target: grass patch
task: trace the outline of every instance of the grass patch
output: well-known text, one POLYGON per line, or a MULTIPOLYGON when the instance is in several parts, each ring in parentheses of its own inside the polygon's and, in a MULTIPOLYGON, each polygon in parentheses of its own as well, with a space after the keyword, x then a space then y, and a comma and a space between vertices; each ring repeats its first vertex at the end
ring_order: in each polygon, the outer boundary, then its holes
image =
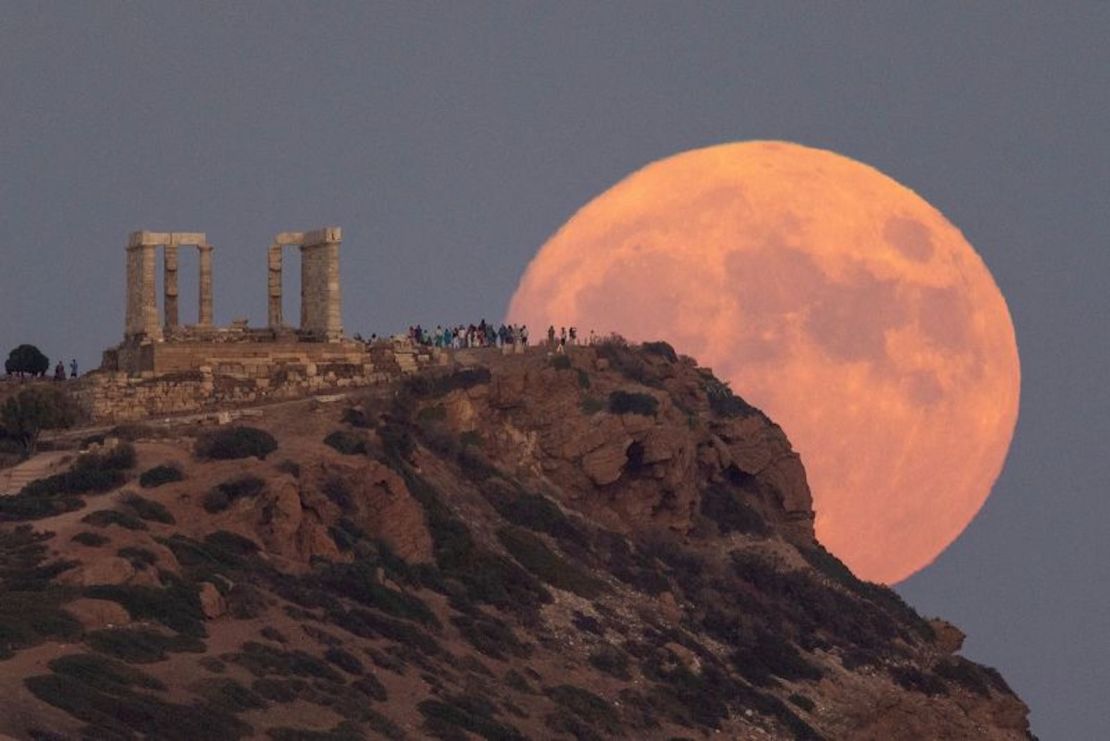
POLYGON ((139 483, 142 488, 154 488, 169 483, 181 481, 185 478, 179 466, 171 463, 159 465, 145 471, 139 476, 139 483))
POLYGON ((276 440, 270 433, 260 429, 246 426, 234 426, 217 430, 204 435, 197 440, 196 453, 199 458, 215 460, 240 459, 250 457, 264 458, 279 447, 276 440))

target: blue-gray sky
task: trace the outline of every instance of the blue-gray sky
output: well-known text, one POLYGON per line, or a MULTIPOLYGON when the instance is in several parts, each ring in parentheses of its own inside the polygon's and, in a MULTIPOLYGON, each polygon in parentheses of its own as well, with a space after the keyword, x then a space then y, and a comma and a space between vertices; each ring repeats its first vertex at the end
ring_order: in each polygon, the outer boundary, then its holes
MULTIPOLYGON (((1008 463, 992 497, 966 533, 935 564, 899 588, 921 612, 946 616, 969 632, 965 654, 998 667, 1033 709, 1034 728, 1045 740, 1110 736, 1104 693, 1110 685, 1110 581, 1107 372, 1110 305, 1110 3, 1095 3, 472 3, 2 3, 0 16, 0 349, 31 340, 53 359, 76 356, 87 369, 123 334, 123 242, 130 229, 201 230, 216 244, 216 318, 221 324, 241 316, 265 323, 265 250, 274 232, 342 224, 345 321, 348 331, 394 331, 410 323, 500 317, 525 265, 549 234, 590 198, 649 161, 696 146, 754 138, 784 139, 833 150, 874 166, 921 193, 964 231, 991 269, 1013 313, 1023 364, 1022 413, 1008 463)), ((196 316, 194 258, 187 255, 182 273, 183 319, 196 316)))

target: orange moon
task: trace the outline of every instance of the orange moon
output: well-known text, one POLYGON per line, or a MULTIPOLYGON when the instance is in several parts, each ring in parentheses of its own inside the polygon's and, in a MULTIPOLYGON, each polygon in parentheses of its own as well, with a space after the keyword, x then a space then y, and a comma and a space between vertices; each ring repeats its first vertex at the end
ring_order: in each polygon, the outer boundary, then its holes
POLYGON ((802 457, 813 494, 818 539, 863 579, 894 584, 928 565, 962 532, 985 502, 1004 462, 1017 420, 1021 371, 1012 321, 1004 299, 985 264, 958 229, 916 193, 873 168, 835 153, 785 142, 755 141, 721 145, 677 154, 636 171, 582 208, 544 245, 528 267, 509 305, 507 320, 527 323, 538 336, 550 324, 619 333, 633 340, 665 339, 711 368, 739 394, 781 425, 802 457))

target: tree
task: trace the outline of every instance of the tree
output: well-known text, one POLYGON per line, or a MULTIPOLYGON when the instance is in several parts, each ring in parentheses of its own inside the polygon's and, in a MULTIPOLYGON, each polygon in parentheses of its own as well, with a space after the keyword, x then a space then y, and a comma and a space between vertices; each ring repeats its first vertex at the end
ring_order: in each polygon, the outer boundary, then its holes
POLYGON ((40 376, 46 373, 49 368, 49 360, 35 345, 24 344, 12 349, 5 363, 5 372, 10 375, 14 374, 40 376))
POLYGON ((71 399, 59 389, 51 386, 36 386, 21 390, 17 395, 8 398, 0 408, 0 422, 3 426, 8 437, 18 441, 28 456, 34 453, 40 435, 43 430, 70 427, 77 419, 77 410, 71 399))

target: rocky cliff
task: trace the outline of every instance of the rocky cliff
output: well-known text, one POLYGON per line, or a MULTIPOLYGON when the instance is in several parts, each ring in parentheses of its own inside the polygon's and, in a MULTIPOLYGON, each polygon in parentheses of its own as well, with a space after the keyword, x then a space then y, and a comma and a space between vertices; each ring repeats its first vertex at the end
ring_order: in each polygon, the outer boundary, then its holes
POLYGON ((889 589, 859 580, 815 541, 805 470, 781 429, 688 358, 678 358, 667 344, 573 348, 568 355, 460 351, 450 365, 327 404, 309 400, 267 407, 246 426, 207 428, 185 423, 120 429, 114 435, 134 441, 75 458, 72 468, 0 503, 0 732, 18 738, 448 738, 908 738, 1028 738, 1027 709, 995 671, 960 657, 960 631, 940 620, 925 620, 889 589))

